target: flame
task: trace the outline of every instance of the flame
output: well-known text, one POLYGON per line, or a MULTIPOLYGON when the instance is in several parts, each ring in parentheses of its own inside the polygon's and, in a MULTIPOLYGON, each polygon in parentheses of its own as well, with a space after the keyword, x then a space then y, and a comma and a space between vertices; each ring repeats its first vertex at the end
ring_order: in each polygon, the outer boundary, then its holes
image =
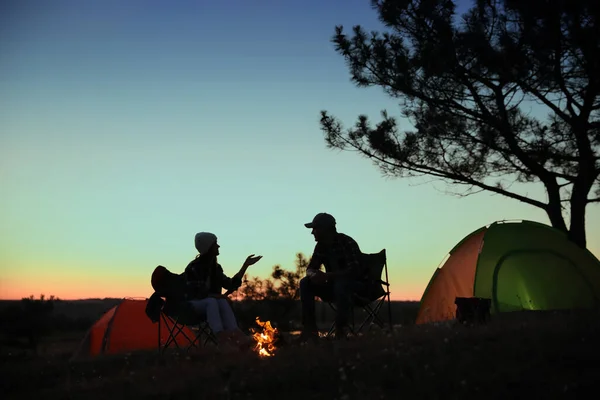
POLYGON ((252 336, 256 343, 255 349, 261 357, 270 357, 274 355, 274 351, 276 350, 275 341, 278 333, 277 329, 272 327, 270 321, 262 322, 257 316, 256 322, 262 329, 261 333, 252 328, 250 329, 254 332, 252 336))

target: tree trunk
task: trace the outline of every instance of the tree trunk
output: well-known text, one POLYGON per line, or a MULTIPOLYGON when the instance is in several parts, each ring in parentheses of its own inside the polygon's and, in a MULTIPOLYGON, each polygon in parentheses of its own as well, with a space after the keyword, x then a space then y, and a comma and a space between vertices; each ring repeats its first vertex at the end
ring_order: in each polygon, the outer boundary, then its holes
POLYGON ((586 241, 585 220, 585 212, 587 204, 587 196, 590 190, 582 190, 580 185, 574 184, 570 202, 570 228, 568 234, 569 239, 581 247, 585 249, 587 245, 586 241))
POLYGON ((562 214, 562 210, 560 202, 560 198, 557 200, 551 197, 549 202, 545 210, 549 218, 551 226, 564 232, 568 235, 569 231, 567 228, 565 221, 562 214))

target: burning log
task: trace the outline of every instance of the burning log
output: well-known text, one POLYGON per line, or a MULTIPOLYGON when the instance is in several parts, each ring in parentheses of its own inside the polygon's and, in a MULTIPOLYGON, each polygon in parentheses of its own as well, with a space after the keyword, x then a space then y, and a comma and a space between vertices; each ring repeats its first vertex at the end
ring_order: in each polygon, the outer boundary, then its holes
POLYGON ((278 347, 278 345, 282 343, 282 337, 277 328, 272 328, 270 321, 262 322, 258 316, 256 320, 257 325, 263 329, 258 330, 251 328, 253 338, 256 342, 255 349, 261 357, 270 357, 274 355, 278 347))

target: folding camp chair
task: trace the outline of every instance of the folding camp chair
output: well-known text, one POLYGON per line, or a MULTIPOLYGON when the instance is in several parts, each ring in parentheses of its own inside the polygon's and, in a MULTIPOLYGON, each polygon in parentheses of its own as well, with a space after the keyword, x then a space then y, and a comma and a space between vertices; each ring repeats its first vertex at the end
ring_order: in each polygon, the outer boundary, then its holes
MULTIPOLYGON (((386 250, 384 249, 378 253, 368 254, 362 254, 361 263, 366 275, 365 288, 359 292, 352 293, 352 306, 349 328, 351 333, 355 335, 359 333, 367 323, 372 324, 376 324, 383 329, 385 324, 379 314, 380 310, 387 300, 388 308, 388 322, 391 331, 392 328, 391 304, 387 263, 386 250), (356 330, 355 326, 355 308, 362 308, 368 315, 356 330), (382 275, 385 271, 385 280, 382 279, 382 275)), ((336 329, 335 321, 331 326, 326 336, 330 336, 336 329)), ((327 302, 331 308, 336 311, 335 305, 330 301, 327 302)))
POLYGON ((210 342, 216 345, 217 340, 206 320, 206 315, 199 314, 192 306, 189 301, 184 300, 183 295, 186 284, 183 274, 174 274, 164 267, 159 265, 152 274, 151 282, 155 292, 150 298, 145 312, 153 322, 158 322, 158 348, 161 355, 168 347, 173 346, 179 349, 183 348, 188 351, 196 347, 201 341, 205 347, 210 342), (162 342, 162 329, 167 329, 168 335, 164 344, 162 342))

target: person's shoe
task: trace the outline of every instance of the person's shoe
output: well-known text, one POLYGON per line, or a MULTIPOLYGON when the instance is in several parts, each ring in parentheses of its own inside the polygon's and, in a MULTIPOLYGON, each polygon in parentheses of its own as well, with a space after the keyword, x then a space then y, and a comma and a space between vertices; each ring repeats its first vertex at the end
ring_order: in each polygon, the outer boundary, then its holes
POLYGON ((221 331, 215 335, 217 339, 218 346, 219 352, 227 354, 235 352, 240 350, 235 346, 235 342, 232 339, 230 332, 221 331))
POLYGON ((234 330, 236 331, 223 332, 222 338, 224 343, 227 343, 227 347, 234 348, 243 351, 251 347, 254 342, 253 338, 245 334, 240 330, 234 330))
POLYGON ((243 337, 236 340, 236 344, 241 351, 249 351, 255 348, 256 346, 256 342, 252 337, 244 335, 243 337))
POLYGON ((230 343, 221 343, 223 344, 219 344, 218 351, 222 354, 230 354, 239 353, 240 349, 230 343))

